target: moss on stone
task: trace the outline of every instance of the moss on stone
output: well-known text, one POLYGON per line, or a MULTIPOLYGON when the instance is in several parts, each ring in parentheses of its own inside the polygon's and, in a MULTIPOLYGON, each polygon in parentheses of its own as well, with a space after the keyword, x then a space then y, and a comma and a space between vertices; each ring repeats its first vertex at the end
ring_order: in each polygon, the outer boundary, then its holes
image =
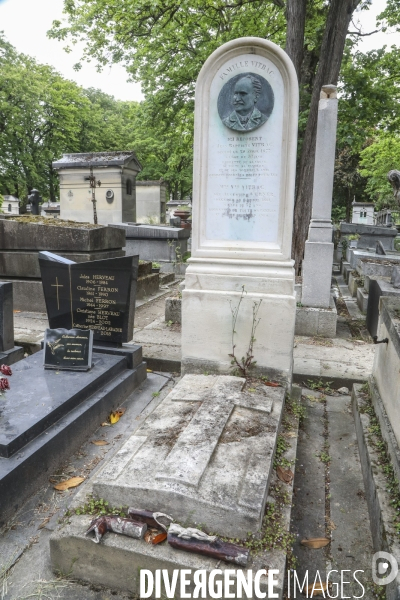
POLYGON ((45 217, 33 215, 22 215, 8 220, 16 221, 20 223, 34 224, 69 228, 88 229, 96 229, 103 228, 103 225, 96 225, 89 223, 82 222, 78 222, 67 220, 55 219, 51 217, 45 217))

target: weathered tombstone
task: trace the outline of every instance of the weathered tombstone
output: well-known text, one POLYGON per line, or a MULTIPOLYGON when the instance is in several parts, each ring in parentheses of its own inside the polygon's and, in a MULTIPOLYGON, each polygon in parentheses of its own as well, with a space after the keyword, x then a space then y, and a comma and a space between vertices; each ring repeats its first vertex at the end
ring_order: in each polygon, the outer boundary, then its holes
POLYGON ((39 191, 36 189, 32 189, 31 193, 28 197, 28 201, 31 205, 31 214, 34 215, 40 215, 40 209, 39 207, 42 200, 42 198, 40 195, 39 191))
POLYGON ((23 358, 23 348, 14 346, 14 327, 13 304, 13 285, 11 281, 6 283, 0 282, 0 362, 7 364, 11 364, 23 358))
POLYGON ((317 133, 312 208, 312 214, 307 241, 305 245, 305 254, 302 269, 303 276, 302 297, 301 301, 304 306, 320 308, 329 308, 331 304, 331 284, 334 246, 332 239, 332 224, 331 217, 337 122, 338 101, 336 87, 332 85, 326 85, 322 87, 318 111, 317 133))
POLYGON ((240 357, 245 355, 251 335, 254 303, 260 302, 254 354, 258 371, 289 381, 292 373, 295 314, 294 272, 291 250, 296 151, 298 103, 298 83, 293 65, 283 50, 267 40, 258 38, 241 38, 224 44, 209 57, 201 70, 196 86, 193 216, 193 243, 183 294, 182 335, 182 369, 184 373, 209 371, 228 373, 231 367, 233 325, 231 307, 234 311, 241 302, 235 329, 235 353, 240 357))

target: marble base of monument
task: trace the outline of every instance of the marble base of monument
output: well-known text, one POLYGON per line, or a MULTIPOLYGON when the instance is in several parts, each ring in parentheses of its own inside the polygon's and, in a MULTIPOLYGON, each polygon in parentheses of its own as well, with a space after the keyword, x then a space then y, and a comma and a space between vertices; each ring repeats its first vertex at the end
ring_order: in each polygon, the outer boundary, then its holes
POLYGON ((253 318, 253 305, 261 300, 257 318, 259 322, 256 332, 254 347, 254 358, 257 362, 256 371, 273 379, 278 379, 290 385, 293 368, 293 346, 296 312, 296 299, 294 289, 294 270, 290 261, 270 266, 267 262, 258 264, 254 261, 250 265, 241 263, 246 261, 227 261, 219 263, 194 262, 190 259, 185 278, 185 288, 182 294, 182 374, 211 372, 225 374, 231 373, 232 331, 232 316, 231 307, 235 310, 243 294, 235 330, 237 347, 235 351, 238 357, 244 356, 248 347, 253 318))
POLYGON ((241 391, 246 381, 242 378, 225 376, 186 375, 180 382, 100 472, 92 483, 94 496, 107 500, 111 506, 126 505, 169 514, 178 522, 194 525, 201 524, 210 531, 229 537, 242 537, 259 530, 264 514, 285 395, 285 388, 262 388, 253 393, 241 391))
POLYGON ((17 363, 10 378, 10 388, 2 397, 2 418, 0 429, 0 525, 26 501, 28 497, 44 484, 59 465, 75 452, 111 411, 116 409, 139 384, 146 379, 146 364, 141 359, 141 347, 135 347, 134 369, 129 367, 125 356, 93 352, 93 368, 86 372, 44 370, 43 365, 43 350, 17 363))
POLYGON ((332 295, 331 297, 330 308, 316 308, 304 306, 298 306, 296 309, 296 320, 295 335, 304 336, 317 336, 329 338, 332 338, 336 336, 337 317, 337 311, 332 295))

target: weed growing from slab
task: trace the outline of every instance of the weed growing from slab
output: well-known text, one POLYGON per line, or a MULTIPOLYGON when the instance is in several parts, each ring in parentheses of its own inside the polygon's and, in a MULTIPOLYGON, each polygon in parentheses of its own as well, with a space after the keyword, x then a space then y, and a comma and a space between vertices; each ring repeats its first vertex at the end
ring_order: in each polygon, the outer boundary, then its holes
POLYGON ((274 464, 274 470, 279 466, 286 469, 291 467, 291 463, 283 455, 288 449, 290 445, 286 439, 282 435, 278 435, 277 440, 275 455, 274 464))
POLYGON ((103 499, 96 499, 92 496, 89 496, 85 504, 69 511, 67 511, 66 516, 71 516, 71 514, 82 515, 89 515, 94 517, 110 515, 117 515, 124 518, 128 517, 127 508, 119 507, 110 507, 109 503, 103 499))
POLYGON ((311 379, 308 379, 307 382, 306 387, 307 387, 312 390, 318 391, 326 395, 331 395, 335 394, 335 390, 330 387, 332 383, 332 381, 322 382, 324 381, 320 380, 315 381, 311 379))
POLYGON ((255 333, 261 318, 257 318, 259 309, 262 301, 253 302, 252 313, 252 322, 250 338, 246 352, 244 356, 238 359, 235 353, 236 345, 235 343, 236 327, 238 316, 242 302, 246 293, 244 285, 243 284, 241 295, 238 304, 235 309, 232 307, 232 303, 230 301, 230 307, 232 315, 232 351, 229 355, 234 374, 243 377, 247 377, 251 369, 255 367, 256 363, 254 359, 253 350, 254 343, 256 340, 255 333))
POLYGON ((287 412, 292 415, 299 419, 300 425, 306 415, 306 408, 304 404, 302 404, 301 400, 297 401, 289 395, 287 395, 286 400, 285 407, 287 412))

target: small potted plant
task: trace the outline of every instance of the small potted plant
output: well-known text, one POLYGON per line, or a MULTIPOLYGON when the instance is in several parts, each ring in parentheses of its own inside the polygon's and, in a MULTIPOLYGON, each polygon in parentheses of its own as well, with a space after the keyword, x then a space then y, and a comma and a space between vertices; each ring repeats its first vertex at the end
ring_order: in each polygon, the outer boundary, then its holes
POLYGON ((350 248, 357 248, 358 244, 358 240, 360 239, 360 235, 358 234, 353 234, 348 236, 348 239, 350 243, 350 248))
POLYGON ((181 218, 183 221, 187 220, 190 215, 190 207, 186 205, 179 205, 174 211, 174 215, 181 218))
POLYGON ((160 271, 161 266, 160 264, 156 262, 152 262, 152 273, 159 273, 160 271))

